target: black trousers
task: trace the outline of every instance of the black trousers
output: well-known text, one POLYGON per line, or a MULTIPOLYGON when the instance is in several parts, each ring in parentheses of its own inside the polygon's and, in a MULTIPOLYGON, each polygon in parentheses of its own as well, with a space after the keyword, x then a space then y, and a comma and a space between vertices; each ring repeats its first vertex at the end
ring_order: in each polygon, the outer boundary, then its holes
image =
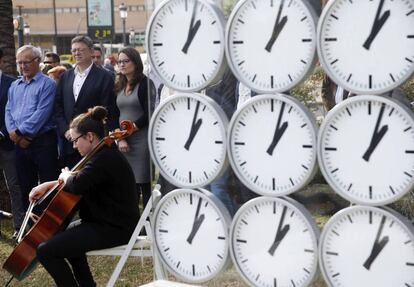
POLYGON ((85 286, 96 286, 87 261, 85 253, 92 250, 109 248, 127 243, 130 237, 132 232, 128 232, 124 230, 103 224, 97 223, 81 223, 81 224, 57 234, 49 240, 40 244, 37 250, 37 258, 39 261, 49 273, 59 287, 85 286), (68 263, 69 262, 72 268, 71 269, 68 263))

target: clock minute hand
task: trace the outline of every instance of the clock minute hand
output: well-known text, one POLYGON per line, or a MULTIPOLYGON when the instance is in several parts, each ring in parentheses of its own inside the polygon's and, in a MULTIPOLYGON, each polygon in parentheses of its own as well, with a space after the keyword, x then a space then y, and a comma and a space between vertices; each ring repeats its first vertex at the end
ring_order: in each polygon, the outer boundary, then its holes
POLYGON ((380 111, 371 140, 370 144, 368 148, 362 157, 367 163, 370 159, 370 157, 388 130, 388 125, 383 125, 379 130, 379 126, 384 113, 385 105, 382 105, 380 111))
POLYGON ((196 108, 194 114, 192 123, 190 131, 189 136, 184 146, 185 149, 189 150, 192 143, 197 133, 200 128, 202 123, 202 119, 200 119, 196 120, 198 114, 200 103, 201 102, 197 101, 196 108))
POLYGON ((201 25, 201 21, 199 20, 196 21, 194 25, 197 6, 198 6, 198 0, 195 0, 195 2, 193 8, 191 19, 186 41, 181 51, 187 55, 188 49, 201 25))
POLYGON ((274 136, 271 143, 266 152, 270 155, 272 156, 274 150, 281 138, 285 132, 288 126, 288 122, 284 122, 280 127, 280 123, 284 112, 285 104, 283 101, 281 108, 276 126, 274 136))
POLYGON ((274 256, 274 254, 277 248, 290 229, 290 225, 289 224, 285 225, 283 225, 284 220, 287 208, 288 207, 284 206, 283 209, 281 218, 279 224, 274 241, 268 251, 268 253, 272 256, 274 256))
POLYGON ((281 21, 280 22, 281 13, 283 9, 284 4, 284 0, 281 0, 279 7, 278 13, 276 19, 273 29, 272 34, 268 42, 265 47, 265 50, 269 52, 270 53, 274 44, 278 37, 280 33, 283 29, 288 20, 288 17, 286 16, 283 17, 281 21))
POLYGON ((198 231, 205 218, 205 215, 203 214, 199 215, 200 210, 202 201, 202 198, 199 198, 199 199, 196 211, 195 216, 192 227, 191 231, 187 239, 188 244, 192 244, 194 237, 198 231))
POLYGON ((383 216, 373 245, 371 252, 369 256, 366 260, 363 265, 369 271, 372 264, 389 241, 389 237, 388 236, 384 236, 381 240, 379 239, 381 235, 385 222, 386 218, 387 217, 383 216))
POLYGON ((381 16, 380 16, 383 5, 385 0, 380 0, 380 1, 376 14, 370 33, 368 37, 364 43, 363 46, 365 49, 369 50, 372 43, 387 20, 389 18, 390 14, 390 10, 385 11, 381 16))

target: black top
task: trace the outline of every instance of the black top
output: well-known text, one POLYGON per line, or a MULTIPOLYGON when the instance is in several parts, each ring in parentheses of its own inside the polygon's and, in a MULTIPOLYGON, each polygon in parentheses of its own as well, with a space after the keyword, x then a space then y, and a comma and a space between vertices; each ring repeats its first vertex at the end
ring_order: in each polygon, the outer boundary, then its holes
POLYGON ((83 221, 92 222, 98 222, 121 228, 132 232, 134 229, 139 218, 138 207, 138 200, 134 175, 132 170, 124 156, 116 149, 104 147, 94 155, 84 167, 76 175, 69 177, 63 190, 72 193, 83 196, 80 203, 80 216, 83 221))

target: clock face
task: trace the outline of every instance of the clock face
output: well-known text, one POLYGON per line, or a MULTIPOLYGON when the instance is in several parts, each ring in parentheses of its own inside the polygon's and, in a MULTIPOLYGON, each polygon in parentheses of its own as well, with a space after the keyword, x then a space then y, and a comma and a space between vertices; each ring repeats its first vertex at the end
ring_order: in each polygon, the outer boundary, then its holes
POLYGON ((202 0, 170 0, 162 3, 154 12, 149 22, 147 30, 147 49, 151 65, 165 85, 177 91, 199 91, 220 77, 223 71, 224 53, 224 17, 219 9, 209 2, 202 0))
POLYGON ((318 147, 318 155, 319 165, 324 176, 329 184, 337 193, 351 202, 370 205, 381 205, 390 203, 401 197, 413 187, 414 183, 414 120, 412 112, 397 102, 386 97, 378 96, 361 95, 347 99, 329 112, 320 129, 318 147))
POLYGON ((177 186, 193 188, 207 185, 220 175, 227 165, 226 150, 226 132, 228 123, 225 115, 221 108, 211 99, 205 96, 197 94, 176 94, 161 103, 154 113, 150 123, 149 136, 151 157, 162 174, 168 181, 177 186))
POLYGON ((328 74, 337 84, 354 93, 367 94, 380 94, 397 87, 410 77, 414 70, 414 33, 412 27, 414 27, 414 2, 409 0, 386 1, 382 0, 361 0, 357 1, 341 0, 335 0, 329 2, 323 11, 318 26, 318 51, 320 62, 328 74))
POLYGON ((289 90, 303 80, 311 70, 315 61, 316 39, 316 16, 307 1, 295 0, 286 1, 282 0, 267 1, 249 0, 243 0, 234 8, 228 23, 226 33, 226 52, 232 69, 239 80, 256 92, 281 92, 289 90))
POLYGON ((381 208, 354 206, 343 210, 332 217, 324 227, 321 237, 319 254, 321 270, 326 281, 330 286, 374 286, 378 287, 393 286, 414 286, 414 235, 413 226, 398 214, 389 212, 381 208))
POLYGON ((270 287, 279 286, 307 286, 312 280, 316 272, 318 259, 317 254, 317 240, 319 233, 311 216, 301 205, 291 199, 287 200, 279 198, 261 197, 252 200, 241 207, 234 217, 230 232, 231 236, 231 253, 233 261, 239 272, 249 285, 270 287))
POLYGON ((219 273, 228 264, 228 227, 230 223, 230 215, 222 203, 206 190, 199 191, 195 190, 186 190, 182 189, 173 191, 164 196, 157 206, 155 213, 154 228, 154 238, 157 249, 163 262, 174 275, 187 282, 204 282, 211 279, 219 273))
POLYGON ((229 127, 228 142, 230 162, 238 178, 249 188, 259 194, 273 196, 283 195, 294 192, 306 185, 312 178, 317 168, 316 163, 316 125, 310 112, 294 98, 278 94, 280 95, 259 95, 246 102, 233 116, 229 127))

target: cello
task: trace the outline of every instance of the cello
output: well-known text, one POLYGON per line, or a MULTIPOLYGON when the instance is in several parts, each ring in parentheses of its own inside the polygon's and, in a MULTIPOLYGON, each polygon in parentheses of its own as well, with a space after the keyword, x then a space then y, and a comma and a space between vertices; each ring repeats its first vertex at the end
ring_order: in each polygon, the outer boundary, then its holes
MULTIPOLYGON (((32 201, 29 206, 22 227, 19 232, 18 237, 18 243, 12 252, 3 264, 3 268, 13 275, 14 278, 21 280, 30 274, 37 264, 36 255, 37 247, 43 242, 49 239, 62 229, 62 225, 69 219, 73 209, 81 199, 81 196, 69 193, 64 191, 64 184, 60 181, 47 191, 43 197, 36 202, 32 201), (24 231, 35 205, 39 204, 51 194, 55 194, 48 205, 40 216, 34 218, 35 222, 28 232, 23 236, 24 231)), ((114 141, 123 139, 132 134, 136 130, 132 121, 122 121, 121 126, 122 130, 113 132, 99 141, 99 143, 72 168, 71 172, 76 172, 81 170, 92 157, 97 152, 104 146, 111 146, 114 141)))

